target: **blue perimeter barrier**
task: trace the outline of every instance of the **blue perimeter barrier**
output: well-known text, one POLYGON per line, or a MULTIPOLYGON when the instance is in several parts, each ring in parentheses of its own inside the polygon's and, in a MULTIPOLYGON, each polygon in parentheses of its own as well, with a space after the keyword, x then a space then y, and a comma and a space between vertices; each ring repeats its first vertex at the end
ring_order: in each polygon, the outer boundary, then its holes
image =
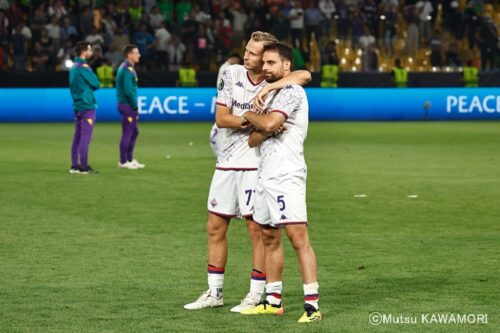
MULTIPOLYGON (((310 110, 310 120, 315 121, 342 120, 348 121, 454 120, 500 119, 500 89, 496 88, 341 88, 334 89, 321 88, 307 88, 310 110)), ((138 101, 141 121, 214 121, 216 89, 208 88, 140 88, 138 92, 138 101)), ((41 88, 19 89, 0 89, 0 122, 64 122, 73 120, 72 102, 69 90, 64 88, 41 88)), ((117 111, 115 89, 102 89, 95 92, 98 103, 97 121, 118 121, 120 117, 117 111)))

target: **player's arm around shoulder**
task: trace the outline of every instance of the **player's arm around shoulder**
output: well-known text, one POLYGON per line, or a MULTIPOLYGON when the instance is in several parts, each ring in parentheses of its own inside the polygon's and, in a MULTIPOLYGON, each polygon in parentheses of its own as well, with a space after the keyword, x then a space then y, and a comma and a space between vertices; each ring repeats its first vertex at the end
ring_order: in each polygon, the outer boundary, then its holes
POLYGON ((288 85, 292 84, 296 84, 300 86, 304 86, 310 83, 312 79, 312 76, 310 72, 306 70, 298 70, 294 71, 277 81, 267 85, 257 94, 254 100, 254 103, 256 110, 260 110, 263 106, 266 98, 268 94, 272 91, 281 89, 288 85))
MULTIPOLYGON (((310 83, 312 79, 312 76, 310 72, 306 70, 298 70, 292 72, 284 77, 276 82, 284 81, 280 83, 284 86, 285 86, 289 84, 296 84, 300 86, 304 86, 310 83)), ((277 88, 275 89, 279 89, 281 88, 277 88)))

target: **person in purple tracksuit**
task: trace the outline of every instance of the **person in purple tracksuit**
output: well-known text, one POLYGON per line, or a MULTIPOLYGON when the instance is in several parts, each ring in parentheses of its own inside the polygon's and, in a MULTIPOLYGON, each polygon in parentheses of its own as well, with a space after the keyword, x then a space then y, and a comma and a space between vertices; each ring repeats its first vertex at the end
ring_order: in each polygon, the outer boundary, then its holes
POLYGON ((133 156, 135 145, 139 132, 137 123, 138 121, 137 86, 138 77, 135 70, 134 65, 138 63, 141 55, 136 45, 127 45, 123 50, 123 54, 125 58, 124 62, 119 67, 116 79, 116 88, 118 103, 118 110, 121 115, 122 134, 120 144, 120 160, 118 163, 118 168, 136 170, 146 166, 138 162, 133 156))
POLYGON ((72 162, 70 170, 71 174, 81 174, 96 173, 88 164, 88 149, 92 138, 93 130, 95 123, 95 114, 97 106, 96 99, 94 95, 94 91, 100 88, 100 83, 97 77, 87 63, 87 60, 92 57, 92 49, 90 43, 81 41, 75 45, 76 56, 74 63, 69 73, 69 86, 73 102, 75 128, 71 150, 71 158, 72 162))

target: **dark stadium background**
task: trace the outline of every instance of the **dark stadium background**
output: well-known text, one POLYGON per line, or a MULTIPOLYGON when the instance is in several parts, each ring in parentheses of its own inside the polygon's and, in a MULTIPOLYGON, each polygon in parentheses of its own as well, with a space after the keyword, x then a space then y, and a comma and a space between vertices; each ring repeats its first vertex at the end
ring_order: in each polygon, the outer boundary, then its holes
POLYGON ((232 51, 243 54, 245 41, 253 30, 271 31, 281 40, 293 46, 301 59, 297 64, 314 72, 312 86, 320 86, 322 65, 337 64, 340 70, 339 87, 393 87, 390 73, 397 57, 410 72, 409 87, 457 87, 463 85, 461 71, 468 61, 480 70, 480 86, 496 86, 500 81, 498 71, 500 64, 498 25, 500 21, 500 4, 496 1, 439 1, 394 0, 294 1, 276 0, 248 1, 165 1, 27 1, 4 1, 0 2, 0 85, 4 87, 66 87, 67 79, 65 61, 73 56, 72 47, 76 41, 84 39, 93 43, 95 54, 91 64, 95 71, 106 58, 115 69, 121 61, 120 50, 128 42, 138 44, 143 57, 139 69, 142 87, 176 86, 178 66, 191 65, 197 70, 200 87, 214 86, 218 67, 232 51), (293 15, 302 11, 303 29, 296 29, 301 20, 293 15), (425 18, 426 9, 429 2, 432 10, 425 18), (177 58, 173 50, 181 50, 177 58))

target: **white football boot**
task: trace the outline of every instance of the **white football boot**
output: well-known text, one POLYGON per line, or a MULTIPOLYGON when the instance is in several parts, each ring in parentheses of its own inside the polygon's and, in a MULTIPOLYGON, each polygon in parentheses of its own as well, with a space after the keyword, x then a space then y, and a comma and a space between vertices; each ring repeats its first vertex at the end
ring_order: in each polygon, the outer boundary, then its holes
POLYGON ((247 310, 254 308, 260 303, 261 299, 261 297, 257 296, 255 293, 249 292, 244 299, 242 299, 240 304, 231 308, 231 312, 241 313, 242 311, 247 310))
POLYGON ((196 310, 208 308, 222 307, 223 305, 223 297, 217 298, 216 297, 211 295, 210 290, 206 290, 195 302, 184 305, 186 306, 183 307, 188 310, 196 310))
POLYGON ((134 159, 135 160, 130 161, 129 163, 133 164, 134 165, 139 169, 145 168, 145 164, 143 164, 138 161, 134 159))
POLYGON ((118 162, 118 168, 121 169, 137 170, 139 168, 133 164, 132 163, 127 161, 128 162, 122 163, 118 162))

